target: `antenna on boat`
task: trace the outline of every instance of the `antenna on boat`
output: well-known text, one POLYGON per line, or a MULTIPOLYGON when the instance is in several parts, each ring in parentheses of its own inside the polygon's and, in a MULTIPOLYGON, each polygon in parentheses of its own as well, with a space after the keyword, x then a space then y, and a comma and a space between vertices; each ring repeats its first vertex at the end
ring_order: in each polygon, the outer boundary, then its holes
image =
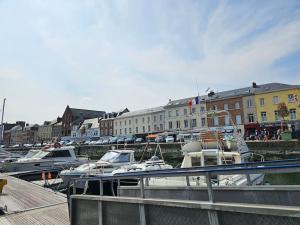
POLYGON ((0 142, 2 145, 4 133, 4 126, 3 122, 4 116, 5 106, 6 98, 4 98, 3 103, 2 115, 1 120, 1 135, 0 133, 1 137, 0 142))

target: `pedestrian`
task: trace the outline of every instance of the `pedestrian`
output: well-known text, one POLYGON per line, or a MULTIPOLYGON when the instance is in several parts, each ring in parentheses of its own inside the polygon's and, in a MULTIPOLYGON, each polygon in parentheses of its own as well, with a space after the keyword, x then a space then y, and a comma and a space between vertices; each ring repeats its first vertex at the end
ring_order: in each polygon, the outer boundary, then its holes
POLYGON ((277 136, 277 140, 280 140, 281 138, 281 130, 282 129, 278 128, 276 134, 277 136))

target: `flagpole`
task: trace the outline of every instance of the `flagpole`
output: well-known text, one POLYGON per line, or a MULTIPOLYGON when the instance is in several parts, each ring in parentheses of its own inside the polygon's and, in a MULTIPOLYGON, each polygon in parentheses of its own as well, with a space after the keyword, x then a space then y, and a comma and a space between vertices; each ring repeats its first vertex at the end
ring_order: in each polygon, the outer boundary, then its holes
POLYGON ((3 141, 4 129, 3 118, 4 120, 4 114, 5 106, 6 98, 4 98, 3 103, 2 115, 1 122, 1 138, 0 142, 2 145, 3 141))

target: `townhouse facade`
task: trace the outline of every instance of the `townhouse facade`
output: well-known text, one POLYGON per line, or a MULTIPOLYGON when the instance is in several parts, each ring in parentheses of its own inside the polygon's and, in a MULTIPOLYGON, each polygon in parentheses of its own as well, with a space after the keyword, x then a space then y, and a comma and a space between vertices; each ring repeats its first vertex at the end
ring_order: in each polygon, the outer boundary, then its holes
POLYGON ((37 134, 37 140, 35 141, 42 142, 48 142, 54 140, 58 140, 61 136, 62 124, 61 122, 62 118, 58 117, 57 119, 50 121, 45 121, 43 125, 39 126, 37 134))
POLYGON ((199 130, 207 127, 207 118, 205 113, 206 111, 205 97, 196 96, 198 97, 188 98, 171 101, 164 107, 165 113, 165 129, 172 132, 177 131, 199 130), (195 98, 199 98, 196 101, 195 98))
POLYGON ((114 136, 125 135, 123 136, 130 135, 134 135, 138 136, 153 133, 163 132, 165 129, 165 114, 164 109, 161 105, 160 107, 151 108, 147 109, 129 112, 123 114, 115 118, 114 123, 114 136))
POLYGON ((282 119, 278 111, 278 104, 282 102, 286 104, 289 112, 289 116, 287 119, 290 124, 294 124, 300 121, 300 103, 299 99, 300 93, 300 85, 293 85, 277 84, 267 88, 263 88, 256 93, 255 96, 256 109, 258 117, 258 122, 266 126, 280 126, 281 121, 282 119))

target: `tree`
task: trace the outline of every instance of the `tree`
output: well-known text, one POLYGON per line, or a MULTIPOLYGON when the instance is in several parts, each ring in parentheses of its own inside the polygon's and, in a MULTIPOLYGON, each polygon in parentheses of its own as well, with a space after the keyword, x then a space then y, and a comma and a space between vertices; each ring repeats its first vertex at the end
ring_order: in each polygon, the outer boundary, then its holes
POLYGON ((289 116, 289 111, 286 104, 284 102, 280 102, 282 103, 279 103, 277 107, 279 116, 281 117, 281 128, 283 131, 283 121, 285 121, 285 118, 289 116))

